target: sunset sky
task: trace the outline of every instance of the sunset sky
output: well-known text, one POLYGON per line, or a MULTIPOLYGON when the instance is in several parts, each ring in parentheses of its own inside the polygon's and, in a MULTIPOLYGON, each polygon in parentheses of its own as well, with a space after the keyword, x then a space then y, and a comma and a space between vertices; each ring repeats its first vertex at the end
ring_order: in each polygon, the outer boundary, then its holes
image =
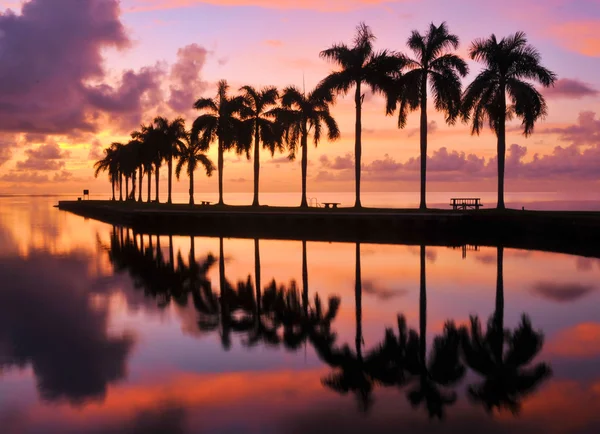
MULTIPOLYGON (((94 180, 92 166, 111 141, 126 141, 130 131, 159 114, 172 118, 182 115, 190 124, 196 114, 191 106, 198 97, 213 96, 217 80, 228 79, 233 93, 242 85, 292 85, 313 87, 334 67, 318 57, 319 52, 336 42, 351 42, 357 24, 365 20, 377 37, 376 48, 407 52, 405 41, 413 28, 424 32, 429 23, 447 22, 451 31, 461 38, 460 54, 466 57, 471 40, 494 33, 500 38, 522 29, 541 53, 544 65, 559 74, 555 88, 544 91, 549 107, 549 117, 537 125, 534 135, 526 139, 514 121, 508 130, 507 191, 599 191, 600 165, 600 0, 506 0, 502 2, 467 0, 277 0, 32 0, 26 1, 0 0, 0 193, 72 193, 88 187, 95 193, 111 191, 106 175, 94 180)), ((398 131, 396 117, 385 117, 383 97, 366 95, 363 122, 363 178, 365 191, 416 191, 418 187, 418 113, 411 114, 406 129, 398 131)), ((495 137, 488 131, 478 137, 470 137, 468 125, 450 126, 430 108, 429 177, 431 191, 494 191, 496 182, 495 137)), ((339 99, 333 111, 343 133, 340 141, 309 148, 309 191, 351 191, 353 187, 353 100, 348 97, 339 99)), ((300 190, 300 164, 263 153, 261 192, 300 190)), ((251 191, 252 164, 231 154, 226 157, 225 190, 231 192, 251 191)), ((216 191, 216 177, 196 176, 197 191, 216 191)), ((469 60, 471 72, 463 84, 470 82, 481 66, 469 60)), ((177 192, 188 192, 187 178, 174 185, 177 192)), ((216 148, 209 152, 216 162, 216 148)))

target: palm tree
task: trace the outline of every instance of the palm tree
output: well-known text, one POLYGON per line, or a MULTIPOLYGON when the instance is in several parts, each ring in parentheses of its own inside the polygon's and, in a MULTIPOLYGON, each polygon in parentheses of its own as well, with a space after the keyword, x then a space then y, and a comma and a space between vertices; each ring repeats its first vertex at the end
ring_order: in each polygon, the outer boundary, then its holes
POLYGON ((155 128, 159 131, 160 143, 159 141, 160 155, 167 161, 168 169, 168 196, 167 203, 172 204, 172 168, 173 158, 178 156, 178 151, 183 144, 183 142, 188 134, 185 128, 185 122, 183 118, 178 118, 170 122, 165 118, 159 116, 154 119, 155 128))
POLYGON ((471 121, 471 134, 479 134, 486 121, 497 136, 498 186, 498 209, 505 209, 504 196, 505 155, 506 151, 506 121, 516 117, 522 119, 523 132, 526 137, 533 133, 535 122, 547 115, 547 106, 544 98, 531 82, 538 82, 544 87, 552 86, 557 78, 556 74, 541 65, 541 57, 538 51, 527 43, 526 35, 521 31, 498 41, 494 33, 487 39, 474 40, 470 48, 471 59, 484 63, 485 67, 463 93, 462 115, 466 122, 471 121))
POLYGON ((459 382, 465 374, 465 367, 460 361, 460 333, 452 321, 448 321, 445 325, 443 335, 434 338, 434 345, 428 360, 426 350, 427 312, 426 279, 426 248, 422 245, 420 249, 420 327, 418 337, 418 341, 414 339, 409 339, 407 354, 407 369, 412 374, 418 376, 418 383, 408 394, 409 401, 415 407, 424 401, 430 417, 443 418, 444 406, 453 404, 457 398, 455 392, 440 389, 438 385, 449 387, 459 382))
POLYGON ((427 142, 428 125, 427 112, 428 84, 431 89, 436 110, 445 112, 447 124, 454 124, 460 113, 461 101, 461 77, 465 77, 468 72, 468 68, 465 61, 450 51, 458 49, 459 37, 449 33, 446 23, 442 22, 438 27, 431 23, 427 32, 423 35, 417 31, 413 31, 407 42, 408 47, 413 51, 415 59, 406 59, 406 66, 408 70, 398 81, 395 97, 389 99, 388 113, 392 113, 395 109, 398 101, 400 104, 398 126, 403 129, 406 124, 408 111, 420 109, 420 152, 421 174, 420 205, 421 210, 426 208, 426 188, 427 142))
POLYGON ((504 408, 518 414, 521 398, 533 392, 541 383, 552 375, 551 367, 543 362, 531 367, 527 367, 543 347, 543 333, 534 331, 527 315, 523 314, 520 325, 515 331, 504 330, 503 248, 497 247, 497 277, 495 310, 488 322, 487 331, 483 335, 480 322, 477 317, 471 317, 470 328, 463 327, 461 331, 463 347, 466 363, 476 372, 484 378, 483 383, 469 386, 469 394, 472 399, 483 404, 488 411, 504 408))
POLYGON ((230 97, 227 93, 229 87, 226 80, 221 80, 218 84, 217 96, 213 98, 202 98, 195 101, 194 108, 206 112, 194 120, 192 131, 192 139, 205 143, 211 143, 218 140, 218 163, 219 205, 223 205, 223 156, 224 152, 233 148, 238 152, 249 149, 251 137, 247 128, 238 116, 244 109, 244 98, 240 96, 230 97))
POLYGON ((275 87, 265 87, 259 91, 251 86, 244 86, 239 90, 244 92, 244 100, 245 104, 244 117, 247 118, 245 122, 250 124, 254 137, 254 189, 253 206, 259 206, 259 182, 260 160, 260 143, 263 142, 263 148, 270 149, 272 156, 277 148, 281 149, 281 136, 278 132, 277 124, 272 118, 267 111, 269 107, 277 104, 278 92, 275 87))
POLYGON ((112 146, 104 149, 105 156, 94 164, 95 170, 94 176, 98 177, 99 173, 104 171, 108 172, 109 178, 111 182, 112 194, 112 201, 116 201, 115 192, 115 185, 118 181, 119 177, 118 170, 118 162, 116 153, 116 149, 112 146))
POLYGON ((344 44, 336 44, 320 53, 320 56, 339 65, 340 70, 332 73, 321 82, 320 86, 328 90, 345 95, 355 86, 355 106, 356 110, 355 129, 355 151, 356 207, 361 207, 360 194, 361 161, 362 143, 361 139, 362 129, 362 108, 363 100, 362 85, 368 86, 374 93, 387 93, 391 88, 393 81, 392 76, 400 71, 404 62, 403 58, 387 51, 374 52, 373 43, 376 39, 370 28, 364 23, 360 23, 357 27, 353 46, 349 47, 344 44))
POLYGON ((327 136, 330 141, 336 140, 341 136, 337 123, 330 113, 329 104, 333 102, 333 96, 331 92, 323 88, 316 88, 307 95, 295 87, 291 86, 284 89, 281 99, 281 107, 271 110, 283 130, 283 138, 288 146, 290 153, 290 159, 295 159, 298 143, 302 149, 302 194, 301 207, 308 207, 306 191, 308 157, 307 155, 309 134, 312 132, 314 145, 317 146, 322 136, 324 125, 327 129, 327 136))
POLYGON ((152 173, 156 170, 156 199, 158 202, 158 188, 159 172, 158 170, 162 161, 159 150, 159 146, 160 132, 156 129, 154 124, 147 125, 142 125, 140 131, 136 131, 132 132, 132 138, 136 139, 142 142, 142 148, 140 157, 142 161, 144 172, 148 174, 147 195, 147 202, 151 203, 151 185, 152 173))
POLYGON ((175 171, 177 179, 179 179, 184 166, 188 166, 186 170, 190 180, 189 195, 190 195, 189 202, 190 205, 194 205, 194 173, 199 163, 203 166, 206 172, 207 176, 211 176, 214 169, 214 166, 211 160, 207 157, 205 153, 207 146, 193 140, 189 134, 188 134, 182 142, 178 146, 178 160, 175 171))

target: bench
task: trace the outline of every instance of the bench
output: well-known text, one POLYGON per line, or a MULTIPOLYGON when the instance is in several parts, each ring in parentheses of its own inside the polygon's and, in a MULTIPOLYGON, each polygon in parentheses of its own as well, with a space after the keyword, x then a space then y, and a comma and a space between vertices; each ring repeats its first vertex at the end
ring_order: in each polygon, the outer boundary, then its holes
POLYGON ((201 201, 201 205, 209 205, 212 203, 209 201, 201 201))
POLYGON ((324 208, 328 209, 333 208, 337 208, 340 203, 330 202, 323 202, 324 208))
POLYGON ((469 209, 473 209, 477 210, 481 207, 484 207, 481 203, 481 198, 451 198, 451 202, 450 206, 452 206, 453 210, 461 209, 464 210, 469 209))

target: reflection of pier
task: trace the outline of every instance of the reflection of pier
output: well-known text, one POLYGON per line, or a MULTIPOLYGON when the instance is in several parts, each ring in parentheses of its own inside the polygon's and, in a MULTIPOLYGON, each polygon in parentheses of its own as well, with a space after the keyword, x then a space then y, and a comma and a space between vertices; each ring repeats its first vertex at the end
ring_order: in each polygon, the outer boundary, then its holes
POLYGON ((467 254, 467 252, 478 252, 480 251, 480 247, 476 245, 464 244, 466 245, 458 246, 452 246, 451 249, 454 250, 461 249, 462 251, 462 258, 466 260, 467 254))

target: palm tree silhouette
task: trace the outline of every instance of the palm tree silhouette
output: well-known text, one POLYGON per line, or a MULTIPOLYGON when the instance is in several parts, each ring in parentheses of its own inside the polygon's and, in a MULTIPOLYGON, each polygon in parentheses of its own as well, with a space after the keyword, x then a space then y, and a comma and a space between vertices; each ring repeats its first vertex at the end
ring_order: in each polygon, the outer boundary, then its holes
POLYGON ((185 128, 185 122, 183 118, 178 118, 170 122, 166 118, 158 116, 154 120, 155 127, 159 132, 160 141, 159 145, 161 157, 167 161, 168 169, 168 196, 167 203, 172 203, 172 168, 173 158, 178 156, 178 151, 183 144, 183 142, 188 134, 185 128))
POLYGON ((356 110, 355 127, 355 164, 356 196, 355 207, 361 207, 360 192, 361 164, 362 142, 361 138, 362 132, 362 107, 364 96, 362 92, 362 85, 368 86, 374 93, 388 93, 391 88, 393 81, 392 76, 400 71, 404 63, 403 58, 386 51, 373 52, 373 43, 376 39, 370 28, 364 23, 360 23, 357 27, 353 46, 349 47, 344 44, 336 44, 320 53, 321 57, 331 61, 340 66, 340 70, 332 73, 318 85, 330 91, 346 95, 354 85, 355 89, 355 106, 356 110))
MULTIPOLYGON (((158 147, 157 142, 157 132, 153 124, 148 125, 141 125, 140 130, 136 130, 131 133, 131 137, 141 142, 141 149, 139 155, 141 164, 144 172, 148 175, 147 194, 147 202, 151 203, 151 180, 154 167, 155 156, 156 156, 158 147)), ((141 193, 138 201, 142 201, 141 193)), ((140 189, 141 187, 141 181, 140 183, 140 189)))
POLYGON ((362 330, 362 294, 360 248, 360 243, 356 243, 356 250, 355 310, 356 316, 355 352, 353 352, 347 344, 340 349, 335 347, 335 335, 330 334, 318 335, 313 336, 311 340, 320 358, 338 371, 322 379, 322 383, 327 387, 341 394, 355 393, 360 411, 367 412, 373 404, 372 392, 376 383, 388 379, 383 370, 388 350, 384 345, 377 346, 364 357, 362 350, 363 341, 362 330))
POLYGON ((218 84, 217 96, 213 99, 207 98, 197 99, 193 108, 207 112, 197 117, 192 126, 192 139, 204 143, 212 143, 216 138, 218 142, 218 163, 219 205, 223 205, 223 153, 233 148, 239 153, 248 151, 251 141, 251 136, 248 129, 238 116, 244 109, 245 100, 242 96, 230 97, 227 94, 229 87, 226 80, 221 80, 218 84))
POLYGON ((498 41, 493 33, 488 39, 475 39, 470 48, 470 58, 484 64, 485 68, 466 89, 463 96, 463 119, 472 123, 472 134, 479 134, 487 121, 497 137, 498 169, 498 209, 505 209, 504 196, 505 157, 506 149, 506 121, 516 117, 522 119, 522 125, 525 137, 532 134, 535 122, 547 115, 547 107, 544 97, 529 81, 537 81, 544 87, 552 86, 556 79, 556 74, 541 65, 541 57, 538 51, 527 43, 526 35, 521 31, 498 41), (507 104, 507 93, 510 104, 507 104))
POLYGON ((328 139, 332 141, 339 138, 340 132, 337 123, 330 113, 329 104, 334 100, 331 92, 323 88, 317 88, 306 94, 295 87, 291 86, 284 89, 281 99, 281 107, 271 110, 284 132, 283 137, 290 151, 289 156, 291 160, 295 159, 298 143, 302 149, 302 194, 301 207, 308 207, 306 192, 307 171, 308 159, 307 154, 308 148, 308 136, 312 132, 314 145, 317 146, 323 133, 323 124, 327 129, 328 139))
POLYGON ((107 172, 111 182, 112 194, 112 200, 115 201, 116 200, 115 193, 115 185, 119 179, 119 163, 117 157, 117 149, 114 144, 104 150, 104 158, 97 161, 94 165, 95 170, 94 175, 97 178, 100 172, 107 172))
POLYGON ((452 321, 447 321, 442 335, 434 338, 433 347, 428 359, 426 342, 427 326, 426 262, 426 248, 423 244, 420 248, 420 326, 419 333, 411 331, 406 341, 406 368, 409 373, 418 378, 417 383, 408 393, 408 398, 412 406, 416 407, 424 403, 431 418, 436 417, 440 419, 444 417, 444 407, 453 404, 457 398, 456 393, 448 389, 459 382, 465 374, 465 368, 460 359, 460 333, 452 321), (444 385, 444 389, 438 387, 444 385))
POLYGON ((189 204, 194 206, 194 172, 199 164, 203 166, 207 176, 211 176, 215 166, 205 153, 209 145, 193 140, 190 134, 187 134, 182 142, 178 146, 178 152, 177 150, 178 160, 176 166, 175 172, 177 179, 179 179, 184 166, 186 166, 186 173, 188 174, 190 182, 189 193, 189 204))
POLYGON ((276 87, 266 87, 260 90, 260 91, 251 86, 244 86, 239 90, 245 93, 243 95, 245 105, 243 115, 246 125, 248 123, 254 137, 254 187, 253 206, 259 206, 259 182, 260 160, 260 144, 262 140, 263 148, 270 149, 272 156, 276 149, 281 149, 281 135, 278 130, 277 125, 272 115, 269 114, 268 109, 276 104, 279 96, 276 87))
POLYGON ((420 209, 426 209, 426 188, 427 142, 428 125, 427 112, 428 84, 431 88, 436 110, 445 112, 447 124, 454 124, 460 113, 461 101, 461 77, 465 77, 468 72, 467 64, 458 56, 450 51, 458 49, 459 37, 450 33, 444 21, 440 26, 435 26, 432 22, 427 32, 423 35, 417 31, 413 31, 407 42, 408 47, 414 52, 415 59, 405 59, 407 71, 397 82, 396 97, 388 99, 388 113, 392 113, 395 109, 398 101, 400 103, 398 125, 401 129, 405 127, 409 111, 420 109, 420 148, 421 180, 420 209))
POLYGON ((471 317, 469 330, 465 326, 461 330, 463 351, 468 366, 484 378, 483 383, 469 386, 469 395, 473 400, 482 404, 489 411, 507 409, 514 413, 518 413, 521 406, 521 399, 532 392, 544 381, 552 375, 551 367, 543 362, 531 367, 527 367, 543 347, 543 332, 534 330, 527 315, 523 314, 520 325, 513 332, 504 328, 503 248, 503 247, 497 247, 497 271, 496 304, 494 314, 489 318, 486 334, 482 333, 481 325, 477 316, 471 317))

